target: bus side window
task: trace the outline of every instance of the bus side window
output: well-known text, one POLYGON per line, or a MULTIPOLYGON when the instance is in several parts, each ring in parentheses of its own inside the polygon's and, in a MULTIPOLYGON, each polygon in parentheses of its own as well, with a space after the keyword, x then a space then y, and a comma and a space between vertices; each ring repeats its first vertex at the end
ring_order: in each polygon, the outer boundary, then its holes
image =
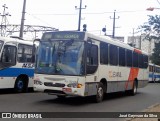
POLYGON ((138 53, 134 52, 133 53, 133 67, 138 67, 138 53))
POLYGON ((102 42, 100 44, 100 63, 103 64, 108 64, 108 45, 109 44, 102 42))
POLYGON ((143 68, 144 64, 143 65, 144 60, 143 59, 143 55, 142 54, 138 54, 138 62, 139 68, 143 68))
POLYGON ((32 53, 33 47, 29 45, 19 44, 18 49, 18 61, 21 62, 32 62, 32 53))
POLYGON ((117 66, 118 64, 118 47, 114 45, 110 45, 109 48, 109 58, 110 60, 109 61, 111 65, 117 66))
POLYGON ((144 62, 143 60, 144 64, 143 63, 144 66, 142 67, 147 68, 148 66, 148 57, 149 56, 145 55, 143 57, 144 62))
POLYGON ((12 66, 16 64, 16 55, 17 51, 16 53, 16 47, 14 46, 5 45, 2 53, 2 63, 5 63, 3 64, 8 63, 10 67, 11 64, 12 66))
POLYGON ((127 50, 126 53, 127 66, 128 67, 132 67, 132 51, 131 50, 127 50))
POLYGON ((90 45, 92 46, 88 48, 87 55, 87 65, 98 65, 98 47, 95 45, 90 45))
POLYGON ((125 59, 126 55, 125 50, 126 49, 119 47, 119 66, 125 66, 126 64, 126 57, 125 59))

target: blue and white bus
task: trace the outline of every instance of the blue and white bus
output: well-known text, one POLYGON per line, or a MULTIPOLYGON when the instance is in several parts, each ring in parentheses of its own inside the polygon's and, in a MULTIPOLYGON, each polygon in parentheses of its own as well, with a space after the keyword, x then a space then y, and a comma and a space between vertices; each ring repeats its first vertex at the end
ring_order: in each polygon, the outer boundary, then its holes
POLYGON ((25 92, 27 91, 29 87, 33 88, 33 84, 34 68, 33 48, 33 42, 29 41, 22 40, 15 38, 4 37, 0 37, 0 89, 6 89, 11 88, 15 90, 17 92, 25 92))
POLYGON ((149 66, 149 82, 159 82, 160 80, 160 66, 150 63, 149 66))

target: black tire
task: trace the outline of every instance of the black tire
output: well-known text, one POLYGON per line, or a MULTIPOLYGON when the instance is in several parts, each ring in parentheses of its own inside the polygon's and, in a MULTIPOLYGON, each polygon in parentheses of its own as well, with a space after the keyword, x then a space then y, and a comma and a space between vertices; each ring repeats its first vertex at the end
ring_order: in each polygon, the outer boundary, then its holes
POLYGON ((15 92, 22 93, 23 92, 27 92, 27 85, 24 78, 20 77, 19 76, 16 80, 14 88, 15 92))
POLYGON ((134 81, 132 90, 129 90, 128 93, 129 95, 133 96, 137 94, 137 90, 138 86, 137 81, 134 81))
POLYGON ((67 97, 64 95, 57 95, 57 98, 61 99, 65 99, 67 97))
POLYGON ((96 102, 98 103, 103 101, 104 95, 104 87, 103 83, 100 82, 98 85, 96 97, 96 102))

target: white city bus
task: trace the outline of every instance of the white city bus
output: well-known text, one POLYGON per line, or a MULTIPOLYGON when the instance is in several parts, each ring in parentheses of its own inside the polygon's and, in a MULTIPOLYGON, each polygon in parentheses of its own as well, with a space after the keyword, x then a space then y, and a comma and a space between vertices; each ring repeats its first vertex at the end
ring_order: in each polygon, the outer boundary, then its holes
POLYGON ((44 33, 40 41, 39 45, 39 49, 36 58, 35 74, 34 83, 34 90, 44 92, 50 94, 56 95, 60 98, 70 95, 75 96, 87 96, 94 95, 97 102, 103 101, 104 93, 116 92, 121 91, 126 91, 133 95, 136 94, 138 88, 146 86, 148 82, 148 58, 147 54, 141 51, 131 47, 126 44, 118 42, 108 37, 104 37, 96 36, 86 32, 68 31, 60 31, 58 32, 50 32, 44 33))
POLYGON ((33 49, 33 42, 22 40, 16 38, 0 37, 0 89, 6 89, 11 88, 15 90, 17 92, 26 92, 30 86, 32 89, 33 87, 34 67, 33 60, 34 62, 34 58, 32 53, 33 49))

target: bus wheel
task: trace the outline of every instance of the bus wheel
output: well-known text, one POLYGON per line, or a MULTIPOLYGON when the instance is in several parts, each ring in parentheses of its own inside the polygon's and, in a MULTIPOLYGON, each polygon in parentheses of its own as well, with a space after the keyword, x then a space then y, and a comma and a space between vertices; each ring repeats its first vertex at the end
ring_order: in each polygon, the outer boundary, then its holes
POLYGON ((57 98, 62 99, 66 98, 66 96, 64 95, 57 95, 57 98))
POLYGON ((137 91, 138 85, 136 81, 134 81, 134 85, 133 89, 132 93, 133 91, 132 95, 138 94, 137 93, 137 91))
POLYGON ((136 95, 138 86, 137 81, 134 81, 132 90, 129 90, 129 95, 133 96, 136 95))
POLYGON ((98 103, 103 101, 104 93, 104 88, 103 83, 100 82, 98 85, 96 97, 96 102, 98 103))
POLYGON ((21 78, 17 78, 17 81, 16 79, 14 90, 15 88, 15 92, 22 93, 20 92, 25 92, 26 86, 26 85, 23 79, 21 78))

